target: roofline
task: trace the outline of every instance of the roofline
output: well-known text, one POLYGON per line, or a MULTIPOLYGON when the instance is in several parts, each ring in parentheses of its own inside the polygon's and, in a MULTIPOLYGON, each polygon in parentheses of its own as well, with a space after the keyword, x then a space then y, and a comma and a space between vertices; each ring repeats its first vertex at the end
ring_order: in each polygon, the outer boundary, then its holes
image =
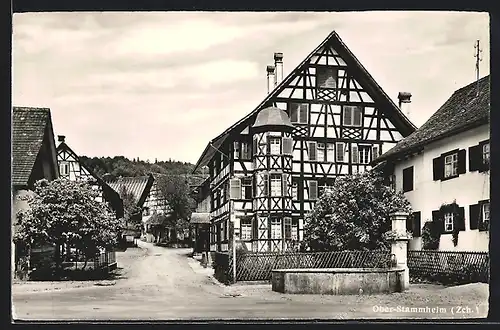
POLYGON ((400 150, 400 151, 387 155, 382 155, 378 157, 372 162, 372 166, 379 163, 383 161, 392 161, 396 160, 400 157, 416 152, 420 150, 427 145, 457 134, 462 133, 465 131, 485 125, 489 123, 489 118, 485 118, 483 117, 472 122, 459 127, 455 129, 435 137, 421 142, 416 144, 409 148, 400 150))
POLYGON ((407 136, 416 130, 416 126, 407 118, 401 110, 385 92, 342 40, 334 29, 320 44, 305 57, 303 61, 299 64, 271 91, 257 107, 223 132, 209 142, 205 149, 198 160, 193 171, 194 173, 204 158, 211 144, 215 141, 221 138, 226 134, 228 134, 238 126, 243 123, 258 112, 260 108, 266 104, 272 98, 279 94, 292 79, 294 77, 296 69, 300 68, 306 64, 315 53, 334 37, 337 39, 341 46, 353 60, 358 68, 361 69, 370 81, 379 91, 393 108, 398 113, 405 124, 408 125, 411 132, 407 136))

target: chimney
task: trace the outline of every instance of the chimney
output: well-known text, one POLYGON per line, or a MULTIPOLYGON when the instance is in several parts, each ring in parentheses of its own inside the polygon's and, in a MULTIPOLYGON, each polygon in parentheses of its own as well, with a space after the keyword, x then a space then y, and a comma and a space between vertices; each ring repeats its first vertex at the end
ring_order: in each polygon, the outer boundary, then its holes
POLYGON ((268 94, 274 89, 275 83, 275 67, 271 65, 268 65, 267 68, 267 78, 268 94))
POLYGON ((280 84, 283 80, 283 53, 279 52, 275 52, 277 53, 274 53, 274 57, 276 72, 276 85, 280 84))
POLYGON ((58 135, 58 141, 62 143, 63 142, 65 142, 65 136, 63 135, 58 135))
POLYGON ((408 117, 410 116, 410 112, 411 96, 412 96, 411 93, 407 92, 399 92, 398 96, 399 102, 399 107, 404 114, 408 117))

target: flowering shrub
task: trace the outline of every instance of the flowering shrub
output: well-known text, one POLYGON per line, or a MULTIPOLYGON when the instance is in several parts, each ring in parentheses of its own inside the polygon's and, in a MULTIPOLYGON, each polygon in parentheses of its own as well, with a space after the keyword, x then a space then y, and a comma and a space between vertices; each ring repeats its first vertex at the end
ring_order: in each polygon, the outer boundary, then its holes
POLYGON ((386 248, 391 244, 384 234, 392 229, 389 214, 397 211, 410 212, 411 208, 409 203, 401 192, 397 192, 384 184, 383 178, 374 172, 365 172, 360 174, 346 175, 337 179, 332 190, 325 192, 319 199, 314 208, 305 219, 304 234, 304 244, 312 251, 370 250, 386 248))

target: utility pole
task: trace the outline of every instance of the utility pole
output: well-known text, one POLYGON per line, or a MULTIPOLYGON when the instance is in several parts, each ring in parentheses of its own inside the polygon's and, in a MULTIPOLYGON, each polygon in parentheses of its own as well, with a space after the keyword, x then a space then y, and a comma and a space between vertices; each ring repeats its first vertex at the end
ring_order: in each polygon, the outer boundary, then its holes
POLYGON ((482 49, 480 49, 480 40, 477 40, 474 46, 475 50, 475 52, 474 56, 476 59, 476 72, 477 90, 477 95, 479 95, 479 67, 480 61, 482 61, 481 55, 482 51, 482 49))

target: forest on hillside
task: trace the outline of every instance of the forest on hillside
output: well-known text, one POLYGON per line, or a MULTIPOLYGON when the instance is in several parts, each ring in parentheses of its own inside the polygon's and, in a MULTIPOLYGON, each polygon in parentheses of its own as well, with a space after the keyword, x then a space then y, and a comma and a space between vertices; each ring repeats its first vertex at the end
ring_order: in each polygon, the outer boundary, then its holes
MULTIPOLYGON (((94 157, 90 158, 85 156, 80 156, 81 160, 92 170, 101 177, 108 173, 115 178, 121 176, 126 177, 143 176, 152 173, 177 175, 182 174, 191 174, 195 166, 191 163, 171 160, 165 161, 161 161, 155 160, 153 163, 148 160, 141 160, 138 158, 134 158, 131 160, 123 156, 107 157, 94 157)), ((202 171, 197 171, 196 174, 202 174, 202 171)))

